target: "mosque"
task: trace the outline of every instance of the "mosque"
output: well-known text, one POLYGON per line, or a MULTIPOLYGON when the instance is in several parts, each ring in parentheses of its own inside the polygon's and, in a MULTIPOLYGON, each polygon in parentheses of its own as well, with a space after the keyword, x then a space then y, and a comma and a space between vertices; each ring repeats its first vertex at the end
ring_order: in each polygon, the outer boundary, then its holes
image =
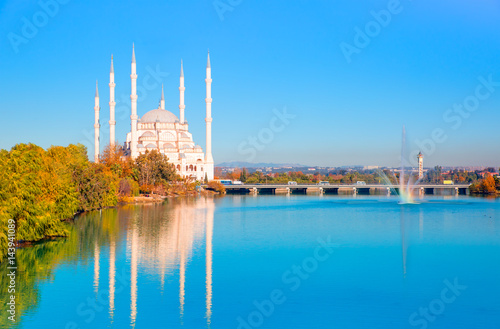
MULTIPOLYGON (((185 118, 184 90, 185 92, 183 65, 181 60, 180 80, 179 93, 180 91, 179 117, 165 109, 165 103, 163 87, 160 104, 157 109, 153 109, 139 118, 137 114, 137 78, 135 50, 133 46, 131 69, 131 130, 127 135, 123 148, 125 155, 134 159, 147 151, 155 150, 167 156, 170 163, 174 164, 179 175, 183 177, 191 177, 201 181, 206 178, 210 181, 214 179, 214 162, 211 147, 211 105, 212 101, 211 94, 211 72, 210 57, 208 53, 206 72, 206 119, 206 154, 200 146, 195 144, 192 134, 188 131, 188 123, 185 118)), ((115 146, 115 88, 113 60, 112 56, 110 74, 110 100, 109 104, 110 110, 110 145, 115 146)), ((98 89, 96 84, 95 109, 95 161, 99 162, 99 132, 100 128, 99 117, 100 110, 98 89)))

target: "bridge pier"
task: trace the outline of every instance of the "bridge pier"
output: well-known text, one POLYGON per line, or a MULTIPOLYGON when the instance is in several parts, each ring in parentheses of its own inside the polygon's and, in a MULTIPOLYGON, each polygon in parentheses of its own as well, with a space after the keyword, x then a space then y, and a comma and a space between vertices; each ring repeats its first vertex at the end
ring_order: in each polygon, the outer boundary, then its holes
POLYGON ((357 188, 355 187, 353 187, 353 195, 356 196, 357 194, 357 188))
POLYGON ((424 187, 420 187, 419 190, 419 197, 423 197, 425 195, 425 191, 424 187))
POLYGON ((458 194, 461 195, 469 195, 469 188, 457 188, 458 190, 458 194))
POLYGON ((258 189, 255 187, 252 188, 252 193, 253 195, 257 195, 258 193, 258 189))
POLYGON ((366 188, 358 187, 360 188, 356 188, 356 193, 362 195, 368 195, 372 194, 370 192, 370 188, 366 188))
POLYGON ((387 192, 387 196, 391 196, 391 189, 388 187, 386 188, 387 192))

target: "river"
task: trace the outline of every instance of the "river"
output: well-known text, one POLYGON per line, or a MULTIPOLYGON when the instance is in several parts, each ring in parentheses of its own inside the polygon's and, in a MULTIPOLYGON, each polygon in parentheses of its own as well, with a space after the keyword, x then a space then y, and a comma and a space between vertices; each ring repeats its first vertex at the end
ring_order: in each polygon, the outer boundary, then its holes
MULTIPOLYGON (((17 250, 17 288, 19 295, 16 327, 26 328, 344 328, 498 328, 500 309, 500 200, 466 197, 426 197, 420 204, 400 205, 395 197, 375 196, 235 196, 222 197, 177 198, 150 205, 130 205, 79 215, 71 226, 71 236, 17 250)), ((2 263, 1 300, 7 300, 6 266, 2 263)), ((10 326, 4 305, 1 326, 10 326)))

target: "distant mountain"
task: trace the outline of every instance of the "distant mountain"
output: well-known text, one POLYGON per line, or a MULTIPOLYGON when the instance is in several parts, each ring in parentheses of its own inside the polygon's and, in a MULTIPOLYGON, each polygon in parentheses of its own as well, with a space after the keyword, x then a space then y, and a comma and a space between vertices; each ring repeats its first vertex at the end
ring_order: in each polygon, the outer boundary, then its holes
POLYGON ((234 161, 232 162, 226 162, 216 165, 216 167, 220 167, 235 168, 235 167, 242 168, 251 168, 270 167, 274 167, 278 168, 287 167, 309 167, 304 165, 298 164, 287 164, 265 163, 258 163, 242 162, 234 161))

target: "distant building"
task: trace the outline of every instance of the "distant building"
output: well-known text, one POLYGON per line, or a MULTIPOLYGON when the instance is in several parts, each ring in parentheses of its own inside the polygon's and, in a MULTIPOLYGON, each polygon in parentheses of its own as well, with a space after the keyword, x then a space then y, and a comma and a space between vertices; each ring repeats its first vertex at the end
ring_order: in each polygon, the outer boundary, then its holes
POLYGON ((420 151, 417 157, 418 159, 418 179, 423 179, 423 171, 424 173, 423 164, 423 155, 420 151))

